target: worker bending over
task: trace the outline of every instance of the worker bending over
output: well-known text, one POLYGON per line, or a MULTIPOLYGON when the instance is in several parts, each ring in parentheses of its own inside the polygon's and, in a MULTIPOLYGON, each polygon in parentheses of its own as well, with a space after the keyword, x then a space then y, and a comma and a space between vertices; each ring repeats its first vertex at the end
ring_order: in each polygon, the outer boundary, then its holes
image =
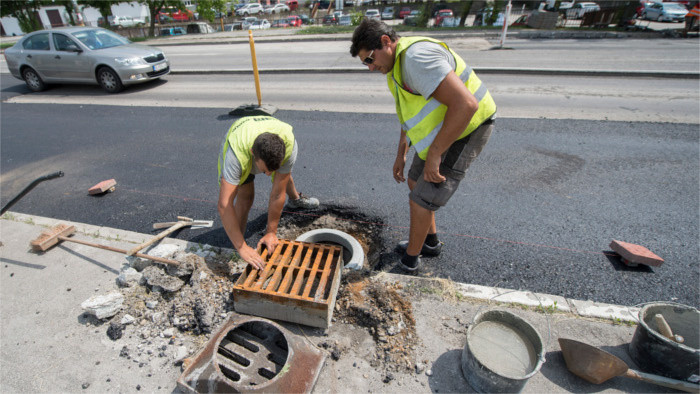
POLYGON ((218 209, 225 231, 241 258, 256 269, 263 269, 264 261, 257 251, 246 244, 244 237, 249 212, 253 204, 255 195, 254 184, 255 175, 262 173, 272 177, 273 182, 269 200, 267 226, 265 234, 258 243, 258 247, 264 243, 270 251, 274 250, 279 242, 276 233, 287 194, 290 199, 287 206, 291 208, 314 208, 319 206, 318 199, 303 196, 296 190, 291 174, 297 156, 298 146, 292 130, 292 126, 269 116, 252 116, 242 118, 233 123, 222 143, 218 163, 218 172, 220 187, 218 209))

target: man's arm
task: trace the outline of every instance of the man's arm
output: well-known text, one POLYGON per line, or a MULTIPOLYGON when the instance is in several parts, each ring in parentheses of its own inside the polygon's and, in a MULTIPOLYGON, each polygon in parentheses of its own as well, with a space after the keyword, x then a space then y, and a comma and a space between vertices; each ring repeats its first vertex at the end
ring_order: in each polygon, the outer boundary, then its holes
POLYGON ((397 183, 405 182, 404 171, 406 160, 406 155, 409 148, 406 136, 406 132, 401 128, 400 140, 399 141, 397 155, 393 168, 393 176, 397 183))
POLYGON ((268 219, 266 233, 258 243, 258 246, 265 244, 270 252, 271 253, 276 247, 279 241, 276 235, 279 222, 286 198, 286 187, 290 177, 290 173, 283 174, 279 173, 276 173, 272 188, 270 194, 268 209, 268 219))
POLYGON ((242 259, 257 269, 262 270, 265 264, 261 256, 253 249, 246 244, 241 229, 239 218, 236 216, 233 203, 238 191, 238 186, 230 184, 221 178, 220 192, 218 202, 218 210, 225 230, 234 247, 238 252, 242 259))
POLYGON ((475 97, 467 88, 455 72, 451 71, 436 88, 432 96, 441 103, 447 106, 447 109, 442 127, 428 150, 424 171, 424 179, 429 182, 440 183, 447 179, 439 173, 439 167, 441 160, 441 156, 454 142, 466 128, 478 109, 478 102, 475 97))

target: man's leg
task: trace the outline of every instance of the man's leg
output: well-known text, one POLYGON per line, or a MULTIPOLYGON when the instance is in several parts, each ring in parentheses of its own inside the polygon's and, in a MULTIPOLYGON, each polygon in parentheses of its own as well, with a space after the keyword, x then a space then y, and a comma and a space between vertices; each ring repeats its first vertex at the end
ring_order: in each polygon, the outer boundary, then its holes
POLYGON ((410 209, 410 219, 409 242, 406 252, 409 256, 418 256, 422 249, 425 240, 430 230, 435 228, 435 212, 422 207, 417 204, 413 201, 409 199, 410 209))
POLYGON ((317 198, 304 196, 303 194, 298 192, 295 186, 293 178, 290 173, 290 177, 286 187, 286 193, 288 197, 287 207, 295 209, 310 209, 317 208, 320 204, 317 198))
POLYGON ((245 238, 245 232, 247 223, 248 215, 254 201, 254 182, 251 181, 240 186, 238 189, 237 195, 234 202, 234 209, 239 222, 241 233, 245 238))
MULTIPOLYGON (((427 234, 436 234, 437 230, 436 231, 436 226, 435 215, 433 214, 429 229, 428 230, 427 234)), ((412 191, 415 186, 416 182, 415 180, 409 179, 408 178, 407 183, 409 187, 410 188, 408 189, 412 191)))

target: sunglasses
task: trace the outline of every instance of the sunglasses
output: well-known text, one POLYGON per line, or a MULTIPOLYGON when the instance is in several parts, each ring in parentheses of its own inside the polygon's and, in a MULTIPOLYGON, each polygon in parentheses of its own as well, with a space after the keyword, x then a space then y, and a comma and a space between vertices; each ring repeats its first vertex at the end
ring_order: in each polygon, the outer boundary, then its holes
POLYGON ((362 64, 366 66, 373 64, 374 60, 373 56, 374 50, 372 50, 367 57, 366 56, 364 60, 362 60, 362 64))

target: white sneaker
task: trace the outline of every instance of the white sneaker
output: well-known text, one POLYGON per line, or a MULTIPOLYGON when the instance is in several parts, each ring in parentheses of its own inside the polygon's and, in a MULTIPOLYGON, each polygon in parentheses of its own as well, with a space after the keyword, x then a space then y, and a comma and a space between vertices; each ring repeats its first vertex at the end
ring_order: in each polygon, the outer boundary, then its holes
POLYGON ((295 200, 289 199, 288 198, 287 205, 288 208, 297 209, 313 209, 319 207, 320 203, 317 198, 304 196, 302 193, 299 193, 299 198, 295 200))

